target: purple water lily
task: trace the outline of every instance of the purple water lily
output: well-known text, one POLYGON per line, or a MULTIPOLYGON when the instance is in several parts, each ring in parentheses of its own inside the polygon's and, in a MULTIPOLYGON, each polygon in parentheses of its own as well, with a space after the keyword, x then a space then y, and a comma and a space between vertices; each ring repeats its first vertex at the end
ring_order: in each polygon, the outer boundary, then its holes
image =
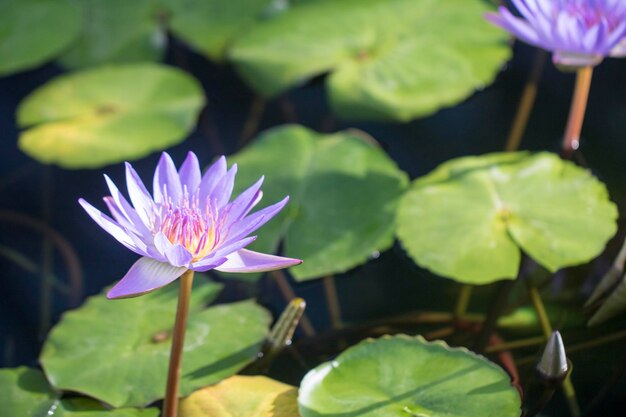
POLYGON ((153 197, 149 194, 138 175, 130 164, 126 162, 126 181, 132 207, 109 177, 105 176, 111 195, 103 198, 113 218, 104 214, 82 199, 78 201, 96 223, 129 249, 142 256, 107 294, 108 298, 120 298, 140 295, 164 286, 178 278, 187 270, 202 271, 213 269, 236 273, 261 272, 289 267, 301 263, 300 259, 292 259, 250 251, 243 248, 255 240, 256 236, 248 236, 273 217, 286 205, 288 198, 249 215, 262 196, 262 178, 229 203, 237 170, 236 163, 228 171, 225 157, 220 157, 202 176, 197 156, 190 152, 178 172, 169 154, 164 152, 155 171, 153 185, 153 197))
POLYGON ((626 35, 626 1, 622 0, 511 0, 523 18, 514 16, 506 7, 499 7, 499 13, 491 13, 486 16, 488 20, 510 32, 522 41, 552 52, 554 64, 573 67, 596 66, 603 58, 622 50, 619 45, 626 35))
POLYGON ((626 37, 625 37, 611 50, 611 54, 609 54, 613 57, 619 58, 626 57, 626 37))

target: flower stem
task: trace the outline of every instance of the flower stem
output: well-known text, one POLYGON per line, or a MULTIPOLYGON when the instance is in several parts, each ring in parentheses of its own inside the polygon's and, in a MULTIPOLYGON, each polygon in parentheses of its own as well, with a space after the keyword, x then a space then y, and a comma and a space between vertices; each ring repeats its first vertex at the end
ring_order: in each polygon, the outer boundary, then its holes
POLYGON ((455 320, 462 320, 468 308, 471 297, 473 290, 473 286, 470 284, 463 284, 460 289, 460 291, 455 307, 454 312, 454 316, 455 320))
POLYGON ((591 83, 593 71, 592 67, 588 66, 577 70, 576 82, 568 120, 564 137, 563 148, 563 158, 570 159, 573 154, 579 147, 580 136, 588 99, 591 83))
POLYGON ((529 120, 530 115, 535 103, 539 82, 540 82, 546 60, 547 52, 542 49, 537 49, 530 75, 525 85, 512 126, 508 136, 505 148, 507 152, 517 151, 529 120))
POLYGON ((257 95, 252 101, 248 115, 244 123, 237 146, 240 148, 244 147, 247 143, 256 133, 266 108, 266 101, 257 95))
MULTIPOLYGON (((274 271, 270 271, 269 273, 274 279, 279 288, 280 291, 284 298, 288 303, 297 297, 287 278, 282 270, 276 270, 274 271)), ((306 313, 303 313, 300 322, 301 328, 307 337, 312 337, 316 335, 316 332, 313 326, 306 313)))
MULTIPOLYGON (((47 238, 43 236, 41 250, 41 260, 40 305, 39 338, 43 340, 50 327, 51 323, 53 288, 54 250, 51 241, 47 238)), ((49 225, 52 219, 52 203, 53 183, 52 172, 51 168, 46 166, 43 171, 42 188, 42 218, 49 225)))
POLYGON ((341 315, 341 308, 339 298, 333 274, 323 277, 323 282, 324 292, 326 300, 329 316, 331 323, 333 329, 338 329, 344 326, 343 325, 341 315))
MULTIPOLYGON (((617 332, 607 335, 608 336, 597 337, 591 340, 569 345, 566 348, 568 354, 587 351, 587 350, 603 346, 607 344, 626 339, 626 330, 617 332)), ((536 362, 536 356, 530 356, 528 357, 522 358, 517 361, 518 366, 525 366, 536 362)))
POLYGON ((486 317, 482 325, 482 327, 474 344, 473 350, 478 353, 483 353, 497 325, 498 320, 507 306, 510 293, 515 284, 515 280, 506 280, 499 283, 495 298, 491 303, 486 317))
POLYGON ((544 344, 546 340, 544 336, 538 336, 536 337, 531 337, 523 339, 516 340, 509 342, 505 342, 495 345, 486 346, 485 353, 495 353, 517 349, 530 347, 537 346, 544 344))
MULTIPOLYGON (((547 340, 553 332, 553 329, 551 325, 540 294, 537 288, 528 280, 528 289, 530 297, 540 323, 544 336, 547 340)), ((582 414, 577 401, 575 390, 570 378, 570 373, 565 378, 562 384, 563 392, 571 414, 574 417, 578 417, 582 414)))
POLYGON ((184 341, 189 304, 193 282, 194 272, 188 269, 179 279, 179 293, 177 310, 173 334, 165 396, 162 417, 177 417, 178 397, 181 366, 184 341))

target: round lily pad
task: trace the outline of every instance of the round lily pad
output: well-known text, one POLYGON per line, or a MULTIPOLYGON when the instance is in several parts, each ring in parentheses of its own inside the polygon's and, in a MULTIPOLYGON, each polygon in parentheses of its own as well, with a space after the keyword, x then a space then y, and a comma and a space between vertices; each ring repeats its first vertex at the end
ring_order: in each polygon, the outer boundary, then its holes
POLYGON ((167 31, 215 61, 223 61, 226 48, 234 37, 271 11, 275 0, 176 0, 80 0, 84 20, 79 38, 63 55, 60 60, 63 65, 72 68, 85 67, 101 64, 124 63, 144 61, 159 61, 163 56, 167 46, 167 31))
POLYGON ((74 68, 105 64, 160 60, 164 53, 167 45, 166 22, 168 14, 167 9, 153 0, 79 0, 83 17, 83 21, 80 36, 60 58, 61 64, 67 67, 74 68))
POLYGON ((346 417, 427 417, 519 417, 521 404, 518 392, 511 385, 509 376, 498 366, 464 348, 450 348, 443 342, 426 342, 422 337, 387 336, 376 340, 367 340, 346 350, 333 361, 324 363, 308 373, 302 381, 298 400, 301 417, 341 416, 346 417))
POLYGON ((179 408, 180 417, 278 417, 299 417, 297 401, 297 388, 271 379, 263 376, 241 376, 235 375, 215 385, 204 388, 181 400, 179 408))
POLYGON ((198 114, 204 103, 204 97, 200 84, 187 74, 174 68, 156 64, 134 64, 130 65, 103 67, 61 76, 36 90, 21 103, 17 115, 18 123, 24 130, 20 136, 18 145, 25 152, 40 162, 57 164, 66 168, 94 168, 126 160, 131 160, 142 157, 154 151, 161 150, 181 142, 195 125, 198 114))
POLYGON ((111 410, 106 408, 101 404, 93 400, 84 398, 76 398, 60 400, 60 395, 51 387, 41 371, 24 367, 9 369, 0 369, 0 400, 2 404, 0 415, 4 416, 35 417, 158 417, 159 409, 153 408, 140 410, 127 408, 111 410))
POLYGON ((183 40, 202 53, 215 61, 223 61, 227 46, 235 37, 262 18, 276 0, 176 0, 171 3, 172 18, 169 24, 173 35, 183 40))
POLYGON ((267 224, 251 247, 262 252, 274 253, 283 239, 285 256, 306 260, 292 271, 296 279, 305 280, 345 271, 367 261, 373 253, 387 249, 393 242, 393 224, 397 202, 407 186, 408 178, 386 154, 363 133, 356 131, 347 131, 329 135, 320 134, 300 126, 292 125, 273 129, 265 133, 244 150, 229 159, 238 164, 237 186, 240 190, 252 184, 263 174, 266 179, 263 201, 270 203, 289 195, 291 200, 281 214, 267 224))
MULTIPOLYGON (((107 300, 103 294, 91 298, 80 308, 65 314, 60 322, 52 331, 43 348, 41 363, 52 385, 58 389, 80 392, 116 407, 127 406, 143 406, 163 397, 177 300, 177 285, 170 285, 156 292, 136 298, 121 300, 107 300)), ((220 286, 197 281, 192 293, 181 376, 181 395, 187 395, 197 388, 217 382, 233 374, 255 359, 268 331, 270 317, 264 309, 249 301, 217 306, 205 309, 205 303, 217 296, 220 286)))
POLYGON ((73 0, 2 0, 0 4, 0 16, 2 16, 2 23, 0 27, 0 76, 8 75, 12 73, 32 68, 44 63, 59 53, 77 37, 81 23, 81 18, 77 2, 73 0))
POLYGON ((320 0, 299 3, 276 17, 256 25, 235 41, 228 54, 242 76, 262 95, 273 96, 321 74, 330 73, 327 86, 331 104, 337 115, 345 118, 405 121, 430 114, 441 108, 454 105, 491 82, 510 55, 506 34, 484 20, 484 15, 491 7, 483 0, 320 0))
POLYGON ((617 209, 609 199, 605 186, 587 171, 552 154, 546 153, 531 154, 521 152, 460 158, 446 162, 429 174, 415 181, 400 203, 398 211, 397 234, 408 253, 419 264, 442 276, 470 284, 484 284, 503 279, 514 279, 517 275, 522 251, 550 271, 586 262, 598 255, 616 231, 617 209))
POLYGON ((0 414, 4 416, 37 417, 41 417, 46 416, 51 407, 57 402, 58 394, 49 386, 48 382, 41 371, 25 367, 8 369, 0 369, 0 402, 2 405, 0 414))

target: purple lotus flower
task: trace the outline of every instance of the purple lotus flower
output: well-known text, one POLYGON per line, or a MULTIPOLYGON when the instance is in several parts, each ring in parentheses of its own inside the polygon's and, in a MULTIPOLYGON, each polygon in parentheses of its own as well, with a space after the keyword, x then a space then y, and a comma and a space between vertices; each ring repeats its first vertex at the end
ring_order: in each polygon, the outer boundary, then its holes
POLYGON ((552 52, 554 64, 572 67, 593 66, 599 64, 603 58, 612 54, 626 35, 626 1, 622 0, 511 0, 523 18, 515 17, 506 7, 499 7, 499 13, 489 13, 487 19, 511 33, 522 41, 552 52))
POLYGON ((619 58, 626 57, 626 37, 625 37, 611 50, 611 54, 609 54, 613 57, 619 58))
POLYGON ((248 236, 272 218, 286 205, 288 198, 249 215, 262 196, 262 178, 229 203, 237 170, 236 163, 228 171, 225 158, 221 157, 202 176, 196 155, 190 152, 178 172, 169 155, 164 152, 155 171, 153 185, 153 197, 149 194, 138 175, 130 164, 126 162, 126 181, 132 207, 108 176, 104 175, 112 196, 103 197, 113 218, 104 214, 82 199, 78 201, 96 223, 129 249, 142 256, 107 294, 107 298, 116 298, 137 296, 159 288, 175 280, 187 270, 202 271, 213 269, 236 273, 261 272, 289 267, 302 263, 298 260, 254 252, 243 248, 255 240, 256 236, 248 236))

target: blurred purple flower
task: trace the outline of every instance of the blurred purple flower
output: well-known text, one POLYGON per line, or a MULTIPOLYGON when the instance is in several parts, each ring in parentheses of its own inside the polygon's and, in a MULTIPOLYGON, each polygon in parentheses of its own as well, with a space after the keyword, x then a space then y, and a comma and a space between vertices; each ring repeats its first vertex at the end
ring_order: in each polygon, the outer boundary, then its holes
POLYGON ((82 199, 78 201, 96 223, 129 249, 142 256, 107 294, 107 298, 120 298, 140 295, 162 287, 175 280, 187 270, 204 271, 215 269, 225 272, 243 273, 268 271, 300 264, 302 260, 280 257, 251 251, 243 248, 255 240, 256 236, 248 236, 272 218, 286 205, 288 198, 249 215, 249 213, 262 197, 262 178, 229 203, 237 170, 236 163, 228 171, 225 158, 221 157, 202 176, 197 156, 190 152, 178 172, 169 155, 164 152, 155 171, 153 183, 153 197, 149 194, 138 175, 130 164, 126 162, 126 181, 132 207, 108 176, 104 175, 111 195, 103 198, 113 218, 104 214, 82 199))
POLYGON ((498 13, 488 13, 487 19, 511 33, 522 41, 552 52, 554 64, 572 67, 593 66, 599 64, 604 57, 617 53, 622 50, 619 45, 626 35, 626 1, 622 0, 511 0, 523 18, 514 16, 506 7, 501 6, 498 13))
POLYGON ((626 37, 624 37, 611 51, 611 52, 610 56, 619 58, 626 57, 626 37))

